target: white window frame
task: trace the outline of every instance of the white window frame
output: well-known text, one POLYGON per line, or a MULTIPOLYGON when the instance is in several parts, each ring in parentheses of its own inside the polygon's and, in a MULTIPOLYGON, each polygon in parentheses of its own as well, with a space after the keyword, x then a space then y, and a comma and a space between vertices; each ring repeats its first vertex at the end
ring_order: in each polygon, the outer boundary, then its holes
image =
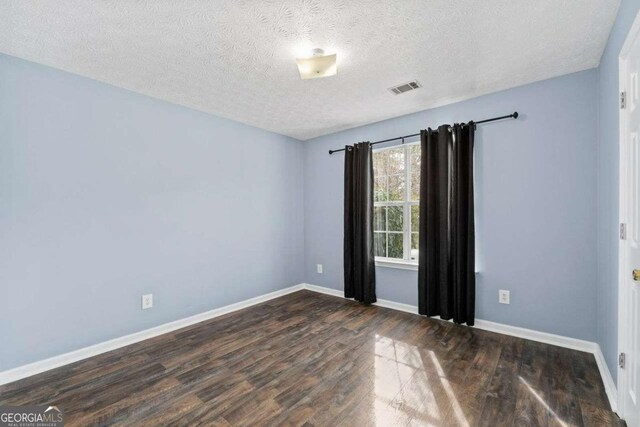
MULTIPOLYGON (((414 142, 374 149, 373 154, 392 149, 403 147, 405 159, 405 178, 404 201, 392 201, 374 202, 374 208, 382 206, 388 207, 391 206, 403 206, 403 259, 382 257, 376 256, 375 261, 376 266, 414 270, 418 270, 418 260, 410 260, 411 248, 411 206, 419 206, 419 201, 411 201, 411 172, 410 147, 420 144, 420 140, 414 142)), ((388 225, 388 214, 386 220, 388 225)))

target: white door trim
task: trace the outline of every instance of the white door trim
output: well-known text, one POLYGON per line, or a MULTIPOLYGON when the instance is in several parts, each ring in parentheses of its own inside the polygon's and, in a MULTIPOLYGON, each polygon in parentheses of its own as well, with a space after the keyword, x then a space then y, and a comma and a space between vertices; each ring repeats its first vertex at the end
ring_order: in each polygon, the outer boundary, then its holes
MULTIPOLYGON (((627 197, 630 186, 628 179, 627 161, 629 153, 629 141, 627 135, 627 110, 619 108, 619 223, 627 223, 629 218, 627 197)), ((618 355, 627 348, 628 316, 626 312, 626 302, 624 279, 629 273, 627 263, 627 246, 624 240, 620 239, 618 257, 618 355)), ((619 53, 619 94, 623 92, 628 94, 627 81, 626 58, 630 51, 634 41, 640 32, 640 13, 639 11, 619 53)), ((623 370, 617 365, 617 407, 619 416, 623 419, 625 418, 624 398, 627 388, 627 378, 623 370)))

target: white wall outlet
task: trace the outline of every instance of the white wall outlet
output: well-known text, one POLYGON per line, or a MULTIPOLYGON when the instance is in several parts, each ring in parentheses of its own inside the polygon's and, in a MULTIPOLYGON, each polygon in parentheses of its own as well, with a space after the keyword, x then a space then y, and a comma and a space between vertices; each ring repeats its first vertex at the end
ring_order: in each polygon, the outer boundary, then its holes
POLYGON ((499 290, 499 303, 504 304, 510 304, 510 291, 506 290, 499 290))
POLYGON ((321 264, 317 264, 317 272, 318 274, 322 274, 323 272, 323 265, 321 264))
POLYGON ((153 307, 153 295, 151 294, 147 294, 142 296, 142 309, 148 309, 153 307))

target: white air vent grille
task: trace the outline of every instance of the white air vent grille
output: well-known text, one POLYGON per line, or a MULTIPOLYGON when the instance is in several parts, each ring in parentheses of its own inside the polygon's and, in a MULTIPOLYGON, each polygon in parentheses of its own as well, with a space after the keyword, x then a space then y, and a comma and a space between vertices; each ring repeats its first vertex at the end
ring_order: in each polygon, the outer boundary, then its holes
POLYGON ((416 80, 392 87, 388 89, 394 94, 397 95, 422 87, 420 83, 416 80))

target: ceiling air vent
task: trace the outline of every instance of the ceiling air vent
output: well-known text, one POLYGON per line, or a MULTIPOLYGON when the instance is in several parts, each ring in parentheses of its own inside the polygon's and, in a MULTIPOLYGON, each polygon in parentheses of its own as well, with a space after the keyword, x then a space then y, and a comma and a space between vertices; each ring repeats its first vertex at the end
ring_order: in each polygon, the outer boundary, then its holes
POLYGON ((420 83, 416 80, 392 87, 388 89, 394 94, 397 95, 422 87, 420 83))

